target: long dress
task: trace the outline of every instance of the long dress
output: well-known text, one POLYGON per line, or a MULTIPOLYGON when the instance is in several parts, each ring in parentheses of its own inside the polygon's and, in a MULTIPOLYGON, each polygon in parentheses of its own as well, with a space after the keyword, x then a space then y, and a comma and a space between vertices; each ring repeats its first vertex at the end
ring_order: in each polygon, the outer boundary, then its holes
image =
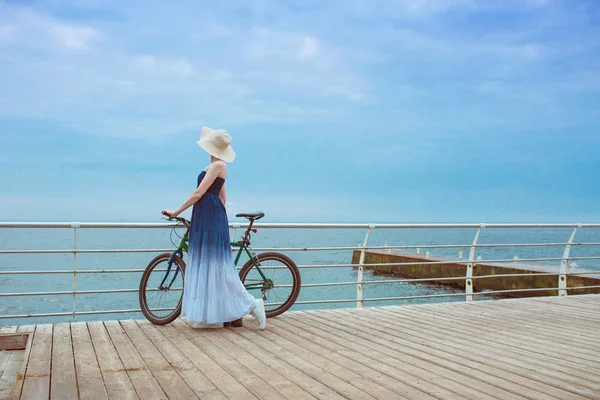
MULTIPOLYGON (((218 195, 224 183, 224 179, 218 177, 213 183, 200 200, 193 207, 189 237, 188 260, 184 282, 184 289, 181 316, 186 318, 190 322, 215 323, 232 321, 241 318, 249 313, 255 307, 255 299, 245 288, 240 279, 233 260, 226 210, 218 195)), ((205 176, 204 170, 198 177, 198 186, 205 176)))

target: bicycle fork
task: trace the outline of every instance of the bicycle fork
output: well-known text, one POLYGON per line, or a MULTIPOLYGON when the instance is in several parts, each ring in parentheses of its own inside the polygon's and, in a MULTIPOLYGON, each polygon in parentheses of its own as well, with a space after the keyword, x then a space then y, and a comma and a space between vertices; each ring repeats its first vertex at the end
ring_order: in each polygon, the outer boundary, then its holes
POLYGON ((176 267, 175 274, 166 288, 164 285, 170 273, 174 260, 175 257, 179 255, 182 258, 182 254, 181 249, 177 249, 172 252, 168 262, 167 269, 167 270, 158 288, 160 290, 166 290, 170 289, 173 284, 179 273, 179 269, 180 268, 176 267))

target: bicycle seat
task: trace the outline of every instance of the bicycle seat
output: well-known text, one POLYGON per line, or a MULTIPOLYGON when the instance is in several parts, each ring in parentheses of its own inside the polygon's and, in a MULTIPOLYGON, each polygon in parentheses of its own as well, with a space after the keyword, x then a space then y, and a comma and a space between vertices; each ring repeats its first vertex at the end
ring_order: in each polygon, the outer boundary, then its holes
POLYGON ((240 213, 235 216, 238 217, 242 217, 246 218, 250 220, 257 220, 263 218, 265 214, 263 212, 257 211, 259 212, 244 213, 240 213))

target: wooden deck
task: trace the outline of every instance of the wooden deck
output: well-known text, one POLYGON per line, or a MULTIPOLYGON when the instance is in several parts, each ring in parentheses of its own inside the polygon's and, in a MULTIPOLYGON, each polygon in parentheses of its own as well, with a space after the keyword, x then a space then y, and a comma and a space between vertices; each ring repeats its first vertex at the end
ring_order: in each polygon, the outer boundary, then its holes
POLYGON ((600 399, 600 295, 521 299, 287 313, 270 321, 267 330, 260 332, 250 320, 245 328, 195 330, 181 320, 161 328, 142 320, 113 321, 12 327, 1 327, 2 333, 33 332, 25 350, 0 352, 0 396, 27 399, 205 399, 403 399, 600 399))

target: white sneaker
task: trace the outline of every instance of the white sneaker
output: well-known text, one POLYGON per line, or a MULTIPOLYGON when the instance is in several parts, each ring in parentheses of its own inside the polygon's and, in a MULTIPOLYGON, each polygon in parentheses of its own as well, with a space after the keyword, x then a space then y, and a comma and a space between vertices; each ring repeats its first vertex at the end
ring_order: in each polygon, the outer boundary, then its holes
POLYGON ((196 322, 191 326, 195 329, 208 329, 221 328, 223 327, 223 323, 208 323, 196 322))
POLYGON ((266 326, 266 317, 264 305, 264 301, 261 299, 255 299, 255 306, 251 313, 256 319, 258 321, 260 328, 264 330, 266 326))

